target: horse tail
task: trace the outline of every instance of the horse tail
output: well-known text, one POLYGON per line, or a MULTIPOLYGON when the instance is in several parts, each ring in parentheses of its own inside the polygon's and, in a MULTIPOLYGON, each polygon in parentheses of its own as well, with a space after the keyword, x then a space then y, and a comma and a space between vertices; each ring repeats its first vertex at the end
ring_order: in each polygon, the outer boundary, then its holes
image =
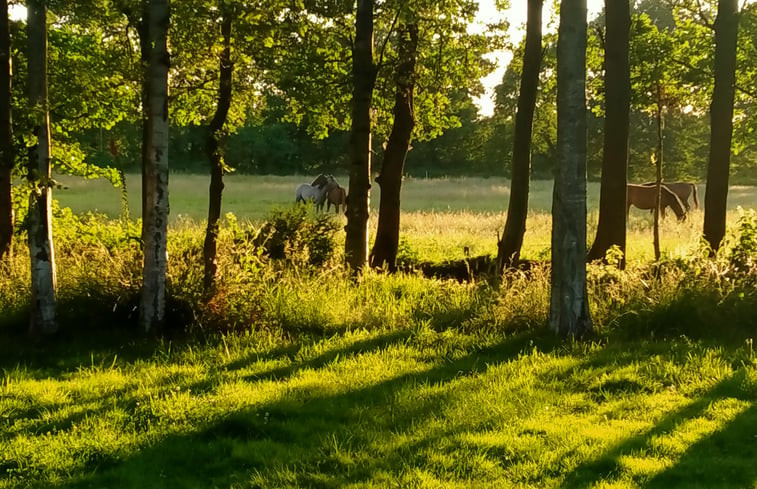
POLYGON ((699 202, 698 197, 697 188, 696 184, 692 183, 691 182, 693 197, 694 205, 695 209, 699 209, 699 202))

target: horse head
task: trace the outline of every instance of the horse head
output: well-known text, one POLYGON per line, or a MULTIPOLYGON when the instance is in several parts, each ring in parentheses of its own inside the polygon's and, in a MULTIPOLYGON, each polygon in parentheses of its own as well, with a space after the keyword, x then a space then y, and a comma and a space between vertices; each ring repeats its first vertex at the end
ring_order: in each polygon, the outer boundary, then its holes
POLYGON ((682 201, 677 194, 664 185, 662 185, 661 190, 664 197, 664 206, 670 207, 676 215, 678 221, 682 222, 686 220, 687 214, 685 207, 682 201))
POLYGON ((318 187, 321 188, 325 186, 329 183, 329 177, 332 181, 334 176, 330 176, 332 175, 327 176, 323 174, 319 174, 316 178, 310 185, 314 187, 318 187))

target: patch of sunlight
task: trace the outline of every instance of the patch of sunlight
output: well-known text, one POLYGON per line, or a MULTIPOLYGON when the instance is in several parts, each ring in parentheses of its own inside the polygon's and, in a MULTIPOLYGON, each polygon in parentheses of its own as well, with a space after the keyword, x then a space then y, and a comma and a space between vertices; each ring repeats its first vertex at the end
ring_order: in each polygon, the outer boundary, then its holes
POLYGON ((750 407, 750 403, 731 398, 715 400, 706 408, 702 415, 684 420, 670 430, 650 437, 645 447, 638 452, 618 456, 617 463, 620 470, 620 480, 600 484, 592 487, 602 488, 631 487, 631 480, 648 479, 674 466, 691 446, 724 428, 730 421, 750 407))
POLYGON ((600 481, 595 484, 591 486, 591 489, 628 489, 637 488, 638 486, 634 483, 630 481, 622 480, 616 480, 614 481, 600 481))
POLYGON ((749 408, 750 403, 729 398, 714 401, 701 416, 684 420, 669 432, 652 437, 648 444, 650 450, 654 455, 669 457, 676 459, 683 455, 690 446, 721 429, 730 421, 742 412, 749 408))
POLYGON ((208 399, 207 402, 222 405, 228 410, 234 410, 255 405, 269 404, 282 398, 285 394, 281 388, 281 384, 275 381, 266 381, 253 384, 243 381, 238 381, 221 384, 217 389, 215 395, 208 399))
POLYGON ((448 485, 436 478, 432 473, 427 470, 416 467, 414 467, 402 474, 402 478, 400 483, 400 487, 421 487, 430 489, 443 488, 448 487, 448 485))
POLYGON ((643 477, 645 478, 650 477, 660 472, 673 466, 675 464, 668 458, 647 457, 640 455, 621 455, 618 459, 618 466, 625 472, 635 478, 643 477))

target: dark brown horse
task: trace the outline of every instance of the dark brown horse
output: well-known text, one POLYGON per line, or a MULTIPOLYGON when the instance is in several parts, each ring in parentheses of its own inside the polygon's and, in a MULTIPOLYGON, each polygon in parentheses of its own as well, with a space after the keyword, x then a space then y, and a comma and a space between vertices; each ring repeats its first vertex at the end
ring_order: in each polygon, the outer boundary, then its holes
POLYGON ((327 194, 327 213, 329 210, 331 205, 333 204, 335 208, 335 213, 339 213, 340 205, 346 207, 346 189, 338 185, 329 190, 327 194))
MULTIPOLYGON (((643 185, 627 184, 627 214, 632 204, 638 208, 646 210, 655 208, 656 200, 656 186, 649 186, 643 185)), ((663 218, 665 208, 670 207, 676 215, 679 221, 685 220, 686 216, 686 211, 680 198, 671 190, 665 185, 661 185, 661 198, 660 205, 663 218)))
MULTIPOLYGON (((687 212, 690 211, 689 199, 692 195, 693 197, 694 210, 699 208, 699 203, 696 185, 694 183, 681 181, 675 181, 673 182, 663 182, 664 185, 678 196, 682 202, 687 212)), ((641 185, 648 186, 654 186, 656 182, 647 182, 641 185)))

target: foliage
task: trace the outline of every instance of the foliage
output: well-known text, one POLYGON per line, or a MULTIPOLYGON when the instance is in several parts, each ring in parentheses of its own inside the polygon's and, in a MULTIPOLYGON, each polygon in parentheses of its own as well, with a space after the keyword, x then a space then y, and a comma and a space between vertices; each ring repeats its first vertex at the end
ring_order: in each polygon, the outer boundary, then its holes
POLYGON ((420 254, 412 246, 404 236, 400 236, 400 237, 396 259, 397 268, 401 269, 405 267, 411 267, 420 263, 420 254))
POLYGON ((254 251, 254 229, 228 215, 221 232, 219 293, 211 302, 200 301, 202 226, 181 221, 169 236, 172 319, 183 320, 161 340, 137 336, 133 293, 138 285, 138 246, 120 222, 56 210, 54 226, 59 236, 63 335, 51 344, 29 345, 23 337, 27 257, 17 255, 0 277, 1 359, 0 486, 147 487, 157 485, 238 487, 325 486, 441 485, 448 487, 520 485, 571 486, 604 483, 669 487, 683 483, 713 487, 750 484, 756 475, 753 467, 757 361, 747 339, 753 337, 757 307, 753 284, 744 277, 726 277, 706 253, 681 261, 667 260, 658 271, 645 264, 622 272, 605 264, 589 267, 593 314, 602 332, 587 342, 557 342, 542 329, 549 297, 549 271, 538 266, 506 275, 500 287, 428 279, 411 274, 386 275, 369 272, 358 282, 339 269, 276 267, 254 251))
MULTIPOLYGON (((473 1, 446 2, 424 1, 411 4, 387 0, 378 2, 374 21, 376 33, 375 63, 377 68, 377 78, 374 102, 376 139, 384 140, 391 126, 391 111, 394 98, 393 72, 396 61, 396 24, 408 17, 418 19, 420 34, 416 71, 416 122, 414 138, 424 140, 438 136, 445 129, 459 125, 455 96, 460 91, 470 96, 482 93, 480 78, 493 69, 493 64, 483 57, 485 53, 501 45, 501 26, 492 26, 491 32, 480 34, 468 32, 467 26, 478 7, 473 1)), ((318 8, 317 3, 310 9, 285 11, 280 23, 285 27, 265 46, 264 55, 268 57, 267 65, 279 77, 275 82, 285 96, 289 106, 287 120, 304 124, 316 137, 324 137, 332 130, 349 128, 351 56, 354 16, 351 6, 337 2, 330 8, 318 8), (297 51, 298 57, 288 56, 297 51)))
POLYGON ((335 235, 340 226, 327 214, 313 214, 312 207, 301 205, 296 205, 290 208, 274 210, 264 222, 255 240, 261 244, 268 256, 275 260, 284 260, 294 265, 308 264, 314 266, 322 266, 333 257, 336 248, 335 235))
POLYGON ((738 274, 754 274, 757 269, 757 215, 753 209, 746 212, 739 208, 740 216, 737 226, 736 241, 730 251, 729 258, 730 264, 738 274))

